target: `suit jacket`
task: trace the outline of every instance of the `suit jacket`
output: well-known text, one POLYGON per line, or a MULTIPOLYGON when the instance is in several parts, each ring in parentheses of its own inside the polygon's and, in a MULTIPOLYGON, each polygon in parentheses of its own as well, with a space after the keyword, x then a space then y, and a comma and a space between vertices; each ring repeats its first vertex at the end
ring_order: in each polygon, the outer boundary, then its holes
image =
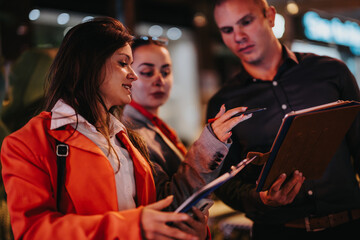
POLYGON ((154 163, 155 169, 154 177, 156 185, 157 198, 162 199, 169 195, 174 195, 174 200, 168 210, 174 210, 194 192, 217 177, 221 168, 224 159, 231 144, 226 144, 218 140, 212 132, 210 127, 206 126, 198 139, 193 143, 185 157, 177 155, 176 147, 162 134, 160 130, 156 127, 144 116, 130 105, 126 105, 123 114, 124 119, 122 122, 139 133, 145 141, 150 153, 150 160, 154 163))
POLYGON ((141 206, 155 201, 155 194, 149 191, 154 188, 150 168, 138 169, 148 165, 141 156, 139 162, 133 160, 137 192, 137 202, 139 208, 118 212, 114 172, 108 160, 101 150, 89 139, 69 126, 62 130, 50 130, 51 113, 43 112, 31 120, 21 129, 5 138, 1 151, 2 173, 5 186, 14 235, 16 239, 132 239, 141 239, 140 219, 142 210, 141 206), (57 168, 54 138, 69 145, 69 154, 66 158, 66 169, 60 209, 56 208, 57 182, 57 168))

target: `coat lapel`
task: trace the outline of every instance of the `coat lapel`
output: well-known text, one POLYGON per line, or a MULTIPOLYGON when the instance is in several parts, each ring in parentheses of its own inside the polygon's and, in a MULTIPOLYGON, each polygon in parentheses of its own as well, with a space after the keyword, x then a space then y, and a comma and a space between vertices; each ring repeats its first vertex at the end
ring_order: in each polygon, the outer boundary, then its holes
POLYGON ((149 164, 146 160, 135 147, 130 140, 124 131, 117 134, 118 139, 124 144, 128 151, 133 161, 136 186, 137 200, 137 205, 146 205, 156 201, 156 193, 154 179, 152 174, 152 170, 149 164))

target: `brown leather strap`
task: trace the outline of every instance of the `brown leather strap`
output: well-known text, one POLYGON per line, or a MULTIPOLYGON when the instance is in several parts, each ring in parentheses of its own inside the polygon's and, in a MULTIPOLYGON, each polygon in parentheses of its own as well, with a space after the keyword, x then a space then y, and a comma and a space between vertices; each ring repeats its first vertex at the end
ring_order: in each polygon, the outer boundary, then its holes
POLYGON ((344 211, 336 213, 321 217, 308 217, 291 221, 285 224, 286 227, 299 228, 304 228, 308 231, 320 231, 328 228, 335 227, 348 222, 359 219, 360 217, 360 209, 353 209, 348 211, 344 211))

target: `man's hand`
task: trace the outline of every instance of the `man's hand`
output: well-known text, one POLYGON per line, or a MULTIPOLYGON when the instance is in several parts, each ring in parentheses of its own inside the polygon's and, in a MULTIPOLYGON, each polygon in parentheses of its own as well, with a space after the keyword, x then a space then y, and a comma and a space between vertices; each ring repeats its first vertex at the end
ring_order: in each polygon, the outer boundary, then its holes
POLYGON ((265 205, 276 207, 286 205, 292 203, 299 191, 305 179, 305 178, 297 169, 290 180, 283 184, 286 179, 286 173, 281 174, 277 180, 273 184, 268 191, 264 191, 260 192, 260 197, 262 201, 265 205))

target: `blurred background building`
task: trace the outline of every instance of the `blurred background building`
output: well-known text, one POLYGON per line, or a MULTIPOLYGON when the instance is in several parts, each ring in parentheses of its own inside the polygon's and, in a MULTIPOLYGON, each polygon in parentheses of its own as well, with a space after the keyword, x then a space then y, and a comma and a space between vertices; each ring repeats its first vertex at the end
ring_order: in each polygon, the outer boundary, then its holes
MULTIPOLYGON (((206 105, 209 99, 219 88, 224 81, 237 71, 239 61, 223 44, 212 15, 213 3, 209 0, 58 0, 0 0, 0 81, 1 91, 0 95, 2 102, 0 125, 5 129, 0 131, 4 135, 19 128, 36 112, 43 91, 42 86, 47 71, 66 32, 75 25, 93 17, 106 15, 117 18, 127 25, 134 35, 150 35, 154 37, 164 37, 169 39, 169 49, 173 59, 174 85, 170 99, 160 114, 179 134, 186 144, 192 143, 198 136, 205 122, 206 105)), ((269 4, 275 5, 277 13, 274 30, 280 41, 295 51, 304 51, 327 55, 340 59, 346 63, 360 85, 360 0, 268 0, 269 4)), ((250 223, 234 217, 216 225, 229 239, 237 227, 246 231, 250 223)), ((212 212, 213 220, 217 217, 233 213, 224 206, 220 206, 212 212)))
MULTIPOLYGON (((68 0, 57 1, 39 0, 0 0, 0 31, 1 55, 6 82, 5 88, 8 92, 5 96, 4 105, 9 104, 12 100, 11 88, 15 88, 9 79, 12 75, 11 68, 20 58, 23 53, 31 49, 57 49, 65 33, 73 26, 92 17, 105 15, 118 18, 130 28, 133 34, 168 38, 170 51, 173 59, 175 80, 170 100, 160 114, 177 130, 180 136, 185 142, 190 143, 197 137, 204 123, 205 109, 208 100, 217 90, 224 81, 236 71, 238 64, 238 60, 223 44, 213 19, 212 13, 213 1, 205 0, 83 0, 72 1, 68 0)), ((315 1, 305 0, 268 0, 269 4, 274 5, 278 12, 274 30, 281 41, 293 50, 314 52, 323 55, 333 56, 344 61, 360 82, 360 0, 319 0, 315 1)), ((43 63, 46 69, 48 64, 40 62, 38 68, 33 66, 33 73, 37 68, 36 77, 40 82, 47 69, 39 73, 43 63)), ((34 86, 24 82, 22 88, 34 86)), ((6 112, 7 107, 5 105, 2 111, 6 112)))

